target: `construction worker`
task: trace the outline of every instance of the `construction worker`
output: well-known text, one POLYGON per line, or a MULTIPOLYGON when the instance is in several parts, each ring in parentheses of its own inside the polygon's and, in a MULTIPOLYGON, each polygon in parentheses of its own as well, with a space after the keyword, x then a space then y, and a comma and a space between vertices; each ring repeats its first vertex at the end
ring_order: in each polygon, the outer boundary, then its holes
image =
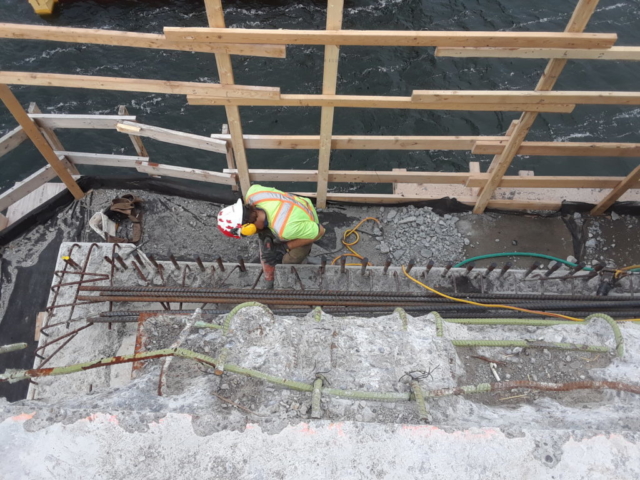
POLYGON ((313 243, 324 235, 325 229, 319 222, 315 209, 309 200, 272 188, 254 184, 246 193, 244 205, 241 199, 235 204, 221 210, 218 215, 218 228, 224 235, 234 238, 241 238, 260 233, 261 260, 268 265, 302 263, 309 254, 313 243))

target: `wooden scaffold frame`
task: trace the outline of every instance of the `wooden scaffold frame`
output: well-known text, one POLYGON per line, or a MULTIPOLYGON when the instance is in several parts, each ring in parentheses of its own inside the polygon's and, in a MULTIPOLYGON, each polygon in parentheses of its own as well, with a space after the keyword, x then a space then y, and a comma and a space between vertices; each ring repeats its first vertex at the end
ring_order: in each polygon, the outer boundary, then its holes
POLYGON ((579 0, 564 32, 487 32, 342 30, 344 0, 328 0, 326 30, 226 29, 222 0, 204 0, 209 27, 203 28, 165 27, 162 35, 79 28, 0 24, 0 38, 59 41, 210 53, 214 54, 221 83, 186 82, 42 73, 0 71, 0 97, 20 125, 0 139, 0 157, 29 137, 50 164, 0 196, 0 211, 57 175, 77 199, 83 195, 75 180, 79 174, 76 165, 97 165, 135 168, 138 172, 224 184, 245 192, 253 181, 316 182, 316 206, 323 208, 328 200, 385 203, 408 202, 427 198, 397 195, 328 193, 329 184, 342 182, 464 186, 469 195, 457 198, 481 214, 487 207, 520 210, 558 209, 558 200, 509 200, 494 197, 498 188, 527 189, 606 189, 601 198, 594 198, 592 215, 605 213, 628 189, 640 189, 640 164, 625 177, 547 176, 506 176, 516 155, 640 157, 640 144, 596 142, 533 142, 525 140, 540 112, 570 113, 578 105, 640 105, 640 92, 580 91, 552 91, 557 80, 569 59, 640 61, 640 46, 616 47, 617 34, 584 32, 599 0, 579 0), (414 90, 411 96, 340 95, 336 89, 341 45, 388 46, 436 46, 436 57, 541 58, 550 59, 534 91, 466 91, 414 90), (225 106, 229 131, 205 137, 140 123, 121 106, 118 115, 46 115, 34 110, 25 112, 7 85, 29 85, 161 93, 185 95, 190 105, 225 106), (393 136, 333 135, 333 120, 335 108, 374 108, 522 112, 503 136, 393 136), (322 94, 282 94, 279 88, 236 85, 230 55, 248 55, 285 59, 287 43, 325 46, 322 94), (338 149, 461 150, 480 155, 495 155, 487 172, 482 173, 473 164, 469 172, 340 171, 330 169, 331 152, 338 149), (320 108, 320 130, 318 135, 244 135, 239 106, 312 106, 320 108), (130 135, 137 156, 113 155, 65 151, 52 130, 60 128, 106 128, 130 135), (150 163, 141 136, 226 155, 227 168, 220 172, 150 163), (306 149, 319 151, 317 170, 250 169, 246 152, 252 149, 306 149))

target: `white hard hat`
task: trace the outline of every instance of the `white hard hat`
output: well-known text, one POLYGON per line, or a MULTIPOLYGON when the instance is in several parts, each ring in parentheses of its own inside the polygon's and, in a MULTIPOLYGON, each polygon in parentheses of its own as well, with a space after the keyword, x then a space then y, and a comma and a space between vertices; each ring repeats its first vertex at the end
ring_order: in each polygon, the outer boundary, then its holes
POLYGON ((226 236, 233 238, 241 238, 240 233, 242 227, 243 213, 243 202, 241 198, 236 203, 221 210, 218 214, 218 229, 226 236))

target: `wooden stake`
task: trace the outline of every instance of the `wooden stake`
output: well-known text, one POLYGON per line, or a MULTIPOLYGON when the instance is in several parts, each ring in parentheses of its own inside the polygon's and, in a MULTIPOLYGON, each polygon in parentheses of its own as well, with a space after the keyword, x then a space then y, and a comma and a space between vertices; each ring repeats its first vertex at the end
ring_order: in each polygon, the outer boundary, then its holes
MULTIPOLYGON (((40 124, 38 120, 34 119, 30 116, 31 120, 39 127, 41 132, 48 143, 54 151, 61 151, 65 150, 56 134, 54 133, 53 129, 40 124)), ((80 173, 75 166, 69 159, 65 158, 66 166, 67 170, 73 175, 80 175, 80 173)), ((28 114, 41 114, 41 111, 35 102, 31 102, 28 108, 28 114)))
MULTIPOLYGON (((320 143, 318 169, 317 194, 316 208, 326 208, 326 197, 328 186, 328 176, 330 161, 332 134, 334 114, 334 107, 330 106, 321 108, 320 143)), ((339 45, 325 45, 325 52, 323 82, 323 95, 335 95, 336 91, 338 70, 339 54, 339 45)), ((340 30, 342 26, 344 0, 329 0, 327 11, 327 30, 340 30)))
MULTIPOLYGON (((128 135, 138 155, 142 157, 150 157, 140 137, 135 135, 128 135)), ((118 109, 118 115, 129 115, 128 111, 125 105, 120 105, 118 109)))
POLYGON ((601 215, 610 207, 629 189, 636 185, 640 179, 640 164, 601 201, 589 212, 593 215, 601 215))
MULTIPOLYGON (((234 105, 227 105, 225 108, 228 121, 235 160, 238 171, 238 179, 240 183, 241 192, 245 194, 250 187, 250 182, 246 152, 244 145, 242 125, 238 106, 234 105)), ((209 26, 213 28, 226 29, 223 10, 221 0, 205 0, 205 5, 209 26)), ((234 85, 234 80, 233 70, 230 57, 228 54, 217 53, 215 56, 221 84, 226 85, 234 85)))
MULTIPOLYGON (((482 190, 474 207, 473 213, 483 213, 502 178, 511 164, 521 145, 537 117, 537 112, 525 112, 516 126, 503 151, 492 163, 489 180, 482 190)), ((579 0, 579 1, 564 32, 582 32, 585 28, 595 9, 599 0, 579 0)), ((551 59, 548 64, 535 90, 540 91, 547 91, 552 89, 559 75, 566 64, 567 60, 563 59, 551 59)))
POLYGON ((25 132, 59 177, 76 199, 80 199, 84 197, 84 193, 61 161, 57 156, 40 131, 38 127, 30 118, 8 86, 0 83, 0 98, 21 126, 25 132))

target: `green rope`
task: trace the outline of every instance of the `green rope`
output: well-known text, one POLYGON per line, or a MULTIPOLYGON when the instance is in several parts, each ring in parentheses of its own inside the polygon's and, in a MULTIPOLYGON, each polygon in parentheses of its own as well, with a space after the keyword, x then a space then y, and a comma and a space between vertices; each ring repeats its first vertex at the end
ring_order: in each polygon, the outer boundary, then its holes
POLYGON ((321 404, 321 397, 323 381, 322 378, 317 378, 314 382, 313 387, 312 398, 312 402, 311 409, 312 407, 311 418, 318 419, 322 417, 321 404))
POLYGON ((199 321, 194 324, 194 328, 203 328, 218 329, 222 329, 225 328, 221 325, 209 323, 201 321, 199 321))
POLYGON ((321 322, 323 313, 322 307, 318 306, 317 307, 316 306, 312 312, 313 316, 313 317, 316 322, 321 322))
POLYGON ((411 383, 411 389, 415 399, 418 409, 419 419, 424 422, 429 422, 430 418, 422 390, 419 384, 415 379, 411 383))

